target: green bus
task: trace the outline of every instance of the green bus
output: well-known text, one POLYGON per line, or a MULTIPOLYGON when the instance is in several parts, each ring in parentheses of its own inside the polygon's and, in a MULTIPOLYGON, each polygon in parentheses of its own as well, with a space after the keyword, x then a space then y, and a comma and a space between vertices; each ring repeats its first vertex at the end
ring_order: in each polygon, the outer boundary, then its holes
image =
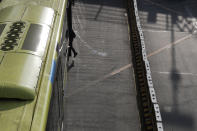
POLYGON ((57 128, 56 130, 63 130, 63 90, 66 80, 66 70, 65 66, 67 61, 61 60, 66 58, 67 56, 66 52, 68 43, 68 37, 66 37, 72 22, 71 18, 67 17, 71 9, 71 2, 68 0, 1 0, 0 5, 0 131, 41 131, 46 130, 46 126, 50 107, 52 93, 55 89, 58 97, 57 100, 59 112, 58 113, 58 118, 56 122, 57 128), (57 83, 55 79, 58 73, 59 72, 62 77, 57 83))

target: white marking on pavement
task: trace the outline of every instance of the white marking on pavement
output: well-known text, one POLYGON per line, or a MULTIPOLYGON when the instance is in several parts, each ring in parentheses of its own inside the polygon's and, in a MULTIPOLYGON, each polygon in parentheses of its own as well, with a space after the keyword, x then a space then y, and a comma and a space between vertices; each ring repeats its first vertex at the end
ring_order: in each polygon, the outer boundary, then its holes
POLYGON ((92 50, 90 51, 94 54, 100 55, 98 56, 106 57, 107 55, 107 53, 105 52, 100 52, 94 49, 89 45, 88 44, 82 37, 81 39, 81 37, 78 32, 79 31, 75 31, 76 34, 79 39, 84 45, 86 47, 90 50, 92 50))
POLYGON ((153 73, 166 74, 173 74, 180 75, 184 75, 197 76, 197 74, 191 73, 182 73, 168 72, 164 72, 152 71, 153 73))

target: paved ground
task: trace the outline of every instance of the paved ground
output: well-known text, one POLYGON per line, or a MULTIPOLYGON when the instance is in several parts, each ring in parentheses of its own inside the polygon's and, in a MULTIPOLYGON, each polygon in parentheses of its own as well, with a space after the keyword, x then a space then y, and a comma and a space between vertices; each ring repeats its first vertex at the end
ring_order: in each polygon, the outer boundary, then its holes
POLYGON ((182 1, 174 0, 137 0, 141 22, 144 34, 147 51, 151 67, 152 74, 154 86, 156 90, 157 96, 160 106, 162 118, 163 118, 164 130, 169 131, 196 131, 197 129, 197 85, 197 59, 196 61, 197 53, 197 35, 196 31, 197 19, 197 0, 180 0, 182 1))
POLYGON ((68 84, 65 91, 65 118, 64 129, 67 131, 136 131, 140 130, 139 117, 136 102, 136 95, 134 83, 133 70, 131 67, 131 55, 129 42, 128 27, 124 0, 80 0, 75 3, 75 6, 73 16, 74 27, 77 37, 74 41, 74 45, 79 53, 78 57, 75 60, 74 66, 69 70, 68 77, 68 84))

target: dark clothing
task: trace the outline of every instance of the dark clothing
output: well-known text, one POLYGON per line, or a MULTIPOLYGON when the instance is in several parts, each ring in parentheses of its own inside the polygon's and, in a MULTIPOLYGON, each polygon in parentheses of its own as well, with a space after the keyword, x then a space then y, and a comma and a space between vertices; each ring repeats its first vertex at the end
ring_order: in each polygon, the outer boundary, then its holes
POLYGON ((71 30, 69 36, 69 40, 73 40, 76 36, 76 35, 73 30, 71 30))
POLYGON ((78 54, 73 47, 73 40, 76 36, 73 30, 72 29, 69 35, 69 51, 68 49, 69 53, 68 51, 69 58, 71 56, 71 52, 73 52, 75 58, 77 54, 78 54))
POLYGON ((73 52, 75 58, 77 54, 77 53, 73 47, 73 40, 76 36, 76 35, 73 30, 72 27, 72 5, 70 5, 75 3, 73 3, 74 1, 75 0, 70 0, 69 3, 67 10, 67 15, 68 21, 67 22, 68 26, 68 30, 66 34, 66 37, 69 38, 69 42, 68 55, 69 57, 73 55, 72 54, 71 52, 73 52))

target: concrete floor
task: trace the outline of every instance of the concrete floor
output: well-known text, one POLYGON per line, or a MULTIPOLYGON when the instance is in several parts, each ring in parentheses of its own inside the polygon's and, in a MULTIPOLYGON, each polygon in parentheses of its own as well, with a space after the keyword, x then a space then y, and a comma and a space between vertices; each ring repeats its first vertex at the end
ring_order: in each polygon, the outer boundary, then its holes
POLYGON ((69 69, 67 86, 65 92, 65 113, 64 130, 67 131, 139 131, 140 129, 139 116, 137 107, 135 86, 134 82, 133 69, 131 64, 131 56, 128 29, 127 19, 124 0, 80 0, 75 3, 73 11, 74 30, 77 36, 77 37, 74 41, 74 46, 79 54, 74 60, 74 65, 69 69))
POLYGON ((146 47, 151 68, 154 86, 156 90, 157 98, 160 106, 164 129, 166 131, 196 131, 197 129, 197 85, 197 59, 196 61, 197 53, 197 18, 197 1, 193 0, 184 0, 180 1, 170 0, 137 0, 138 4, 139 12, 140 17, 145 39, 146 47))

